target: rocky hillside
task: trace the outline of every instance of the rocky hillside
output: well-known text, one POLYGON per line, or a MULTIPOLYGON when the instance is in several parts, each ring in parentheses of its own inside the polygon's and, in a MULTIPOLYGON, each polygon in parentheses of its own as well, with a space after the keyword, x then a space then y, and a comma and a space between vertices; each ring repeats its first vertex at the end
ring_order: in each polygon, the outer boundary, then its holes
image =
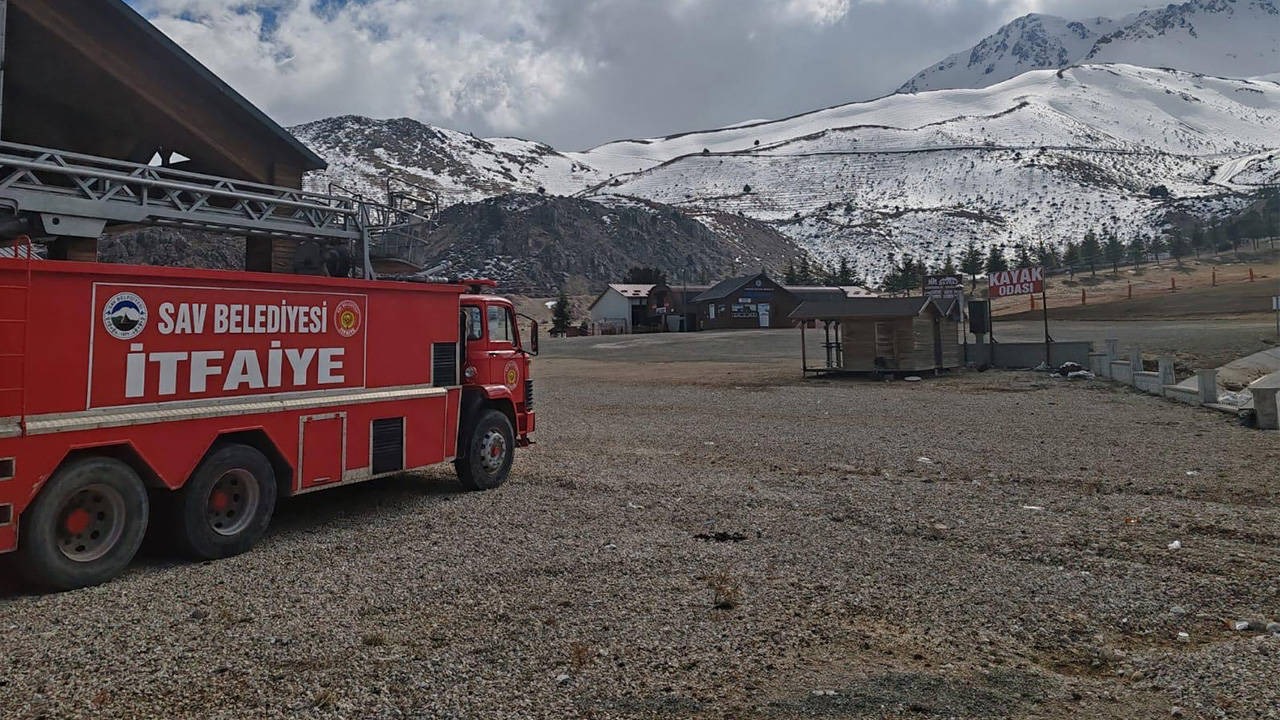
POLYGON ((565 286, 571 292, 594 291, 621 277, 629 267, 641 266, 662 268, 672 279, 715 280, 734 273, 763 269, 778 271, 801 252, 791 241, 764 223, 718 212, 692 213, 657 203, 622 197, 605 198, 602 202, 537 194, 510 194, 446 208, 439 217, 440 227, 427 237, 429 257, 450 262, 449 274, 497 278, 507 291, 541 295, 565 286))
POLYGON ((970 49, 948 57, 915 75, 898 92, 922 92, 931 90, 988 87, 1033 70, 1059 69, 1082 63, 1121 63, 1151 67, 1167 67, 1210 75, 1241 78, 1261 76, 1280 71, 1280 7, 1275 0, 1192 0, 1112 19, 1102 17, 1074 20, 1034 13, 1014 20, 970 49))
POLYGON ((99 258, 101 262, 211 269, 243 269, 245 261, 245 242, 243 238, 214 233, 208 233, 168 228, 149 227, 118 234, 104 236, 99 242, 99 258))

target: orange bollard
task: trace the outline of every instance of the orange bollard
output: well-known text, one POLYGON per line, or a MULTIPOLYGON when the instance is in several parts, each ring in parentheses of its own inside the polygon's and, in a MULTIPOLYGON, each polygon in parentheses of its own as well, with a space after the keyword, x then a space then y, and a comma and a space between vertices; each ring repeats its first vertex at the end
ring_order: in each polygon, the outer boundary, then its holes
POLYGON ((1171 282, 1171 292, 1176 292, 1177 290, 1176 284, 1176 280, 1175 276, 1170 278, 1171 282))
POLYGON ((1213 269, 1212 270, 1212 286, 1216 288, 1216 268, 1215 268, 1213 269))
POLYGON ((1128 299, 1132 299, 1133 295, 1133 289, 1132 284, 1130 281, 1128 284, 1128 299))
POLYGON ((1029 295, 1030 301, 1030 308, 1033 312, 1036 308, 1035 296, 1033 295, 1029 295))
POLYGON ((1086 290, 1082 288, 1081 293, 1081 304, 1083 305, 1087 304, 1087 299, 1086 290))
POLYGON ((1255 278, 1254 272, 1253 268, 1249 268, 1249 282, 1254 282, 1255 278))

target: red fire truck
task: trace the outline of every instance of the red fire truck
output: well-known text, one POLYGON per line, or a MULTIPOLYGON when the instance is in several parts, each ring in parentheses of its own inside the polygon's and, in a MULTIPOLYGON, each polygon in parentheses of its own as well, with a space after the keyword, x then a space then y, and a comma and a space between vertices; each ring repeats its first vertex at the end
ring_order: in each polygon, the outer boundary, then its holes
POLYGON ((492 489, 507 479, 516 446, 527 446, 535 425, 530 357, 537 353, 537 324, 531 323, 526 348, 512 303, 489 293, 492 282, 407 282, 44 261, 17 251, 0 262, 0 553, 15 552, 18 569, 34 583, 54 590, 104 583, 128 566, 150 526, 192 558, 215 559, 247 551, 265 532, 278 498, 342 486, 452 461, 464 487, 492 489))

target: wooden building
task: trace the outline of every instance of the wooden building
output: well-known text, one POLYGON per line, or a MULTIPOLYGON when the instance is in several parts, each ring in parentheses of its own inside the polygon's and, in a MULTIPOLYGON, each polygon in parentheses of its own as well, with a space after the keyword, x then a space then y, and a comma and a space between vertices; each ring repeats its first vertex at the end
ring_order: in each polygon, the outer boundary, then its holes
POLYGON ((839 373, 908 374, 953 369, 963 365, 963 352, 960 340, 962 309, 957 301, 919 297, 901 298, 870 298, 863 297, 804 302, 788 317, 801 325, 804 373, 839 373), (823 357, 811 358, 809 354, 809 338, 805 337, 806 327, 812 320, 822 338, 823 357))
POLYGON ((695 305, 700 329, 790 328, 795 324, 788 316, 804 302, 843 299, 847 293, 839 287, 784 287, 762 272, 757 274, 726 279, 697 296, 691 302, 695 305))
MULTIPOLYGON (((121 0, 4 0, 0 5, 3 69, 0 73, 0 141, 103 158, 168 167, 196 173, 300 189, 304 172, 326 168, 323 160, 191 56, 121 0)), ((249 269, 287 269, 297 241, 264 237, 249 239, 249 269)), ((96 259, 96 241, 91 238, 66 238, 51 244, 51 252, 78 259, 96 259)))

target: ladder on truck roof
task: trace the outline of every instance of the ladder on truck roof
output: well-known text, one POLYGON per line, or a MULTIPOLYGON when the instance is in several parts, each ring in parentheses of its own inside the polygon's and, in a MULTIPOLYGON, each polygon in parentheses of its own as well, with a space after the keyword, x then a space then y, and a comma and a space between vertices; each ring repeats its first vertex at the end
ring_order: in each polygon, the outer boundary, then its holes
POLYGON ((429 219, 409 210, 359 198, 317 193, 31 146, 0 141, 0 203, 16 214, 37 215, 41 226, 30 229, 33 235, 99 238, 109 225, 145 225, 356 245, 363 254, 365 277, 372 277, 371 255, 382 250, 376 242, 389 233, 401 235, 413 228, 431 223, 429 219))

